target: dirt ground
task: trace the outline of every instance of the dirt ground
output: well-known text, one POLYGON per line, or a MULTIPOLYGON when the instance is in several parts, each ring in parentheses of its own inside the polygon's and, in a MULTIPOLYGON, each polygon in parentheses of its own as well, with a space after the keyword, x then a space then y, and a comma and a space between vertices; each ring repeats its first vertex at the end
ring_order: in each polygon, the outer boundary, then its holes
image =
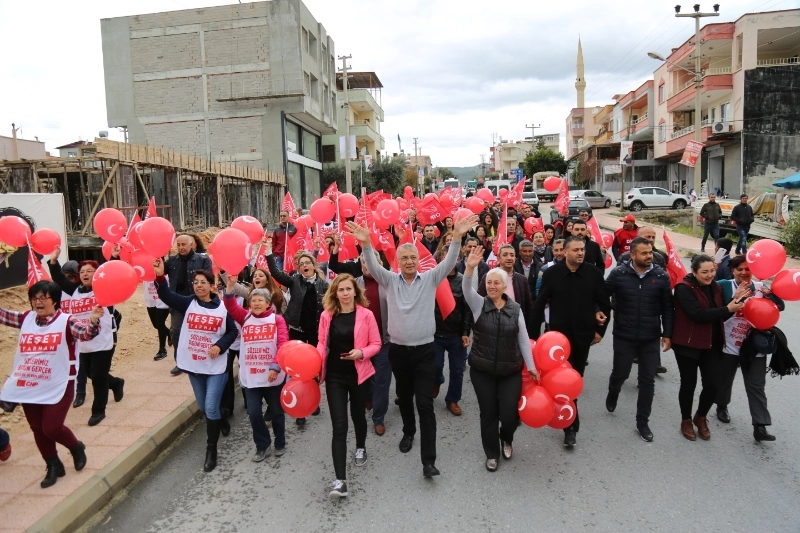
MULTIPOLYGON (((141 283, 132 298, 117 307, 123 316, 117 347, 111 369, 118 369, 120 374, 124 374, 125 369, 132 368, 141 358, 151 358, 158 351, 158 342, 157 333, 150 323, 144 303, 143 291, 141 283)), ((11 370, 18 339, 19 330, 5 326, 0 326, 0 385, 6 381, 11 370)), ((29 309, 25 286, 0 290, 0 308, 21 311, 29 309)), ((14 436, 29 429, 20 406, 12 413, 5 413, 0 410, 0 426, 14 436)))

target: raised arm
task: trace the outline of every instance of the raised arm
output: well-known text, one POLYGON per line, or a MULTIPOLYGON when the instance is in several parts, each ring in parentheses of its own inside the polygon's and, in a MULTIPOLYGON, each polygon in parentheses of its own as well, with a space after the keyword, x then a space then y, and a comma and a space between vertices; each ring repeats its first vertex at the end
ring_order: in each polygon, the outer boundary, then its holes
POLYGON ((164 264, 163 260, 159 258, 154 261, 153 265, 156 275, 155 284, 158 296, 162 301, 172 309, 180 312, 185 313, 192 301, 194 297, 180 295, 171 290, 164 274, 164 264))
MULTIPOLYGON (((460 246, 455 244, 451 245, 445 258, 434 268, 425 274, 433 278, 434 283, 438 286, 454 268, 460 254, 460 246)), ((473 214, 458 221, 453 228, 453 243, 460 243, 462 238, 472 227, 478 223, 478 216, 473 214)))
POLYGON ((354 222, 346 222, 347 229, 361 244, 364 261, 371 275, 381 287, 387 288, 391 283, 392 277, 396 275, 383 268, 378 262, 373 251, 369 230, 365 227, 360 226, 354 222))
MULTIPOLYGON (((228 292, 232 292, 235 296, 244 298, 248 298, 250 292, 248 288, 241 283, 235 282, 232 288, 227 288, 228 292)), ((228 282, 230 277, 227 272, 220 272, 219 276, 223 283, 228 287, 228 282)))
POLYGON ((475 266, 481 261, 483 254, 476 246, 466 258, 466 265, 462 280, 462 288, 465 300, 471 311, 473 316, 473 320, 477 321, 482 311, 484 302, 484 298, 476 292, 472 285, 472 279, 475 274, 475 266))
POLYGON ((66 293, 71 295, 79 288, 79 284, 71 281, 64 275, 58 260, 61 251, 60 246, 56 246, 56 247, 50 256, 48 262, 48 266, 52 280, 66 293))

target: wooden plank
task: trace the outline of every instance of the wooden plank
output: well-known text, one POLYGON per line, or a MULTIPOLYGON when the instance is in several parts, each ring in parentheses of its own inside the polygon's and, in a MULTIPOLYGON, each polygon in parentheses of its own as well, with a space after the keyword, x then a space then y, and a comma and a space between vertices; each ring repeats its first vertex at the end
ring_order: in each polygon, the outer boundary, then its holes
POLYGON ((86 231, 87 231, 91 221, 96 212, 99 205, 102 200, 106 190, 107 190, 117 172, 119 166, 119 162, 115 162, 114 165, 109 173, 107 178, 98 198, 88 216, 85 220, 85 224, 82 230, 81 235, 86 235, 86 231))

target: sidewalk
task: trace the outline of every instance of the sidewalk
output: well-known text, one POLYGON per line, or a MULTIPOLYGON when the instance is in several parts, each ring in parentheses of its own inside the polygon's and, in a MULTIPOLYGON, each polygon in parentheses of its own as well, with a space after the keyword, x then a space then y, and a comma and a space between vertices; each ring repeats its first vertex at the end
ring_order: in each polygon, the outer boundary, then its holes
POLYGON ((111 372, 125 379, 125 396, 119 404, 110 399, 105 420, 95 427, 87 426, 93 395, 89 383, 85 405, 77 409, 71 409, 66 423, 86 446, 88 465, 80 472, 75 472, 69 452, 58 445, 59 455, 68 474, 50 488, 42 489, 39 485, 45 474, 45 464, 35 445, 32 432, 27 426, 23 432, 12 438, 12 456, 0 467, 0 533, 31 531, 56 531, 73 530, 106 504, 183 431, 199 414, 187 376, 172 377, 169 372, 173 365, 172 355, 160 362, 153 361, 150 348, 126 360, 132 365, 120 365, 111 372))
MULTIPOLYGON (((646 226, 653 227, 656 231, 656 247, 662 251, 667 251, 663 239, 663 232, 667 233, 671 242, 679 253, 684 256, 689 256, 689 254, 700 254, 700 248, 701 238, 695 237, 674 231, 660 225, 651 224, 637 219, 636 224, 641 227, 646 226)), ((619 216, 609 213, 596 211, 595 216, 601 228, 612 232, 622 227, 619 216)), ((800 268, 800 259, 788 258, 787 259, 784 269, 793 269, 800 268)), ((706 253, 713 256, 714 252, 713 240, 707 243, 706 253)))

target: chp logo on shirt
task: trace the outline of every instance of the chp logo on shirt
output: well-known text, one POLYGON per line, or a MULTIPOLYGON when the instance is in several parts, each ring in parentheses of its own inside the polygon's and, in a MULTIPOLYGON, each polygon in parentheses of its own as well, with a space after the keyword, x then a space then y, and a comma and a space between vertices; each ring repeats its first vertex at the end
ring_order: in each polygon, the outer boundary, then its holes
POLYGON ((20 353, 32 353, 55 352, 62 341, 63 335, 62 331, 57 333, 37 334, 21 334, 20 337, 19 347, 20 353))
POLYGON ((187 316, 187 326, 192 330, 199 331, 216 332, 223 326, 223 318, 218 316, 212 316, 203 314, 189 313, 187 316))
POLYGON ((276 324, 264 324, 262 325, 247 325, 242 328, 241 332, 242 340, 245 342, 253 342, 274 340, 276 332, 276 324))

